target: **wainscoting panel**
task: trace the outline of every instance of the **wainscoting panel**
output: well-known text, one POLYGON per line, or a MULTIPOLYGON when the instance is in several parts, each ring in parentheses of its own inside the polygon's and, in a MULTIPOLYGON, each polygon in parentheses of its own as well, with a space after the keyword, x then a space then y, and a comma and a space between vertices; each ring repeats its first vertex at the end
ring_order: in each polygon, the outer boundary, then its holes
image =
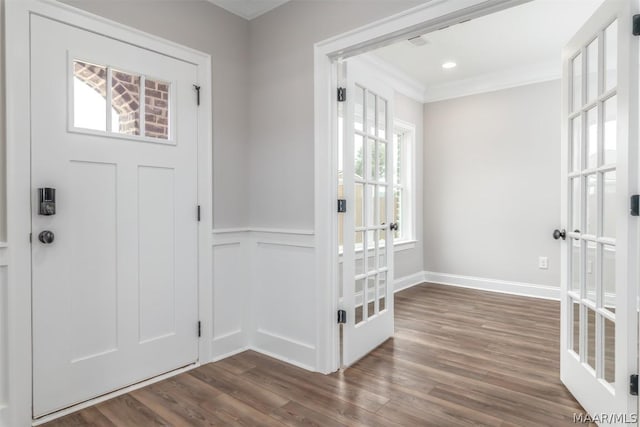
POLYGON ((8 401, 8 380, 8 365, 7 361, 8 357, 8 333, 7 324, 8 320, 7 316, 8 308, 7 304, 8 290, 7 269, 8 271, 7 254, 8 249, 5 244, 0 246, 0 425, 9 425, 6 416, 8 401))
POLYGON ((317 322, 315 299, 315 255, 313 234, 298 232, 253 232, 253 243, 252 294, 254 298, 254 315, 255 329, 251 341, 252 346, 255 350, 311 370, 315 370, 316 360, 317 322))
POLYGON ((212 360, 218 360, 243 350, 248 347, 249 331, 247 307, 250 301, 249 275, 250 267, 250 260, 248 247, 249 232, 233 232, 213 233, 213 279, 212 324, 212 360))

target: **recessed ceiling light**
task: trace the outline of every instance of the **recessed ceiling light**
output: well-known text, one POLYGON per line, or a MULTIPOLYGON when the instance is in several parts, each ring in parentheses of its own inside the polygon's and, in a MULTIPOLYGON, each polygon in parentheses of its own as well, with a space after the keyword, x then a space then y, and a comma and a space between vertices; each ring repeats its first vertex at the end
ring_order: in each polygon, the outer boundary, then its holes
POLYGON ((457 65, 455 62, 449 61, 442 64, 442 66, 443 69, 451 69, 456 67, 457 65))

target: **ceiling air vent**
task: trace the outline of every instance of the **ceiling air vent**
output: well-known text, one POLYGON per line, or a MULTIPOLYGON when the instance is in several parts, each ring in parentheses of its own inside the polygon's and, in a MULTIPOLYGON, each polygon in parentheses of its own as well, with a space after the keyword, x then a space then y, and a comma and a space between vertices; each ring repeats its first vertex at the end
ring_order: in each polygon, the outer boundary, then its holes
POLYGON ((428 44, 429 42, 420 35, 419 36, 413 37, 409 39, 408 38, 408 42, 415 46, 423 46, 428 44))

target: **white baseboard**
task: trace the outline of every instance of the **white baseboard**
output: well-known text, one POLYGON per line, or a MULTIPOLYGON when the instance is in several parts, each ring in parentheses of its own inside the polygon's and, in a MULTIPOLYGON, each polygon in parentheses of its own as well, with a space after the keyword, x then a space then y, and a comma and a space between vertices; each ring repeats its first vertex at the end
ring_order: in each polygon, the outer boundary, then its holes
POLYGON ((450 274, 424 271, 424 282, 461 287, 522 296, 553 300, 560 300, 560 288, 551 286, 509 281, 504 280, 483 278, 450 274))
POLYGON ((260 329, 255 333, 254 342, 250 349, 304 369, 310 371, 317 371, 314 367, 316 363, 316 348, 314 346, 285 337, 260 329))
POLYGON ((394 280, 394 293, 401 291, 425 282, 425 271, 421 271, 411 275, 405 276, 394 280))

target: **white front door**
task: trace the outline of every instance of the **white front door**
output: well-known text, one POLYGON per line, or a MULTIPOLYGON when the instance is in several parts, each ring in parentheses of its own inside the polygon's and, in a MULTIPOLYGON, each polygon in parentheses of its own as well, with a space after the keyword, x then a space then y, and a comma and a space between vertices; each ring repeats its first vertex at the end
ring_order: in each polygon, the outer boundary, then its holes
POLYGON ((197 259, 197 122, 195 84, 197 66, 33 14, 31 20, 32 204, 33 377, 33 409, 35 418, 195 362, 198 354, 197 259), (55 188, 55 206, 50 200, 55 188), (40 189, 46 198, 41 204, 40 189))
POLYGON ((638 85, 638 41, 632 34, 631 22, 638 5, 636 0, 606 0, 563 51, 563 102, 562 223, 566 230, 566 239, 562 243, 562 284, 561 379, 588 413, 600 420, 600 425, 621 425, 637 416, 637 397, 630 394, 628 378, 638 370, 637 296, 638 232, 637 219, 629 215, 629 197, 637 191, 638 85))
POLYGON ((368 70, 355 60, 346 62, 346 102, 341 105, 343 121, 339 166, 339 186, 346 201, 347 211, 342 214, 342 295, 340 306, 346 313, 346 323, 343 330, 343 365, 348 367, 394 334, 393 268, 393 235, 392 230, 393 212, 392 175, 393 105, 394 91, 374 78, 368 70))

